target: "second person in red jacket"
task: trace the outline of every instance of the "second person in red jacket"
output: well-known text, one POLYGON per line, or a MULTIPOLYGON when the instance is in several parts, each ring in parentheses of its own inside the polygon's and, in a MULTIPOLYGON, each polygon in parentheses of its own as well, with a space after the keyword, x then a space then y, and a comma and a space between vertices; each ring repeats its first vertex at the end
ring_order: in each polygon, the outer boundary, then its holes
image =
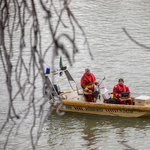
POLYGON ((130 105, 132 105, 132 100, 124 101, 122 101, 120 100, 121 96, 121 92, 129 92, 129 98, 131 95, 131 93, 129 89, 125 84, 124 86, 124 81, 121 77, 118 81, 118 83, 115 87, 114 85, 113 92, 113 94, 116 99, 117 97, 117 101, 125 105, 128 103, 130 105))

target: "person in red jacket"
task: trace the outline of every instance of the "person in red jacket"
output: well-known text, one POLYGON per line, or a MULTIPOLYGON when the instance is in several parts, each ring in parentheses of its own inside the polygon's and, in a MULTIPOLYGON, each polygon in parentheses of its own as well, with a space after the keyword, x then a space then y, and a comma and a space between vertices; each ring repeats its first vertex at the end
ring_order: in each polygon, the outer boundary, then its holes
POLYGON ((94 102, 94 92, 95 88, 94 85, 100 86, 99 85, 99 84, 96 80, 95 76, 92 74, 88 68, 86 68, 85 70, 85 74, 84 72, 82 79, 81 77, 81 85, 84 90, 84 92, 85 98, 87 102, 94 102))
POLYGON ((114 96, 117 100, 119 102, 122 104, 126 105, 128 103, 130 105, 132 105, 132 100, 125 101, 121 101, 120 99, 122 96, 121 97, 121 92, 129 92, 129 98, 131 95, 131 93, 129 89, 125 84, 124 86, 124 81, 121 77, 118 81, 118 83, 115 87, 114 85, 113 91, 113 94, 114 96))

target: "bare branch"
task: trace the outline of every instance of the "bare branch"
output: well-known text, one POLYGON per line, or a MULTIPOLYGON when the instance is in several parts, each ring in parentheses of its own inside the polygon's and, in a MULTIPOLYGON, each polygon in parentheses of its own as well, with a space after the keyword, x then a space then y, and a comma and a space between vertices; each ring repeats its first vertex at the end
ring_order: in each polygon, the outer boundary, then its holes
POLYGON ((140 46, 146 49, 150 49, 150 47, 146 46, 147 45, 142 44, 137 41, 129 34, 125 28, 123 28, 124 33, 126 34, 131 41, 140 46))

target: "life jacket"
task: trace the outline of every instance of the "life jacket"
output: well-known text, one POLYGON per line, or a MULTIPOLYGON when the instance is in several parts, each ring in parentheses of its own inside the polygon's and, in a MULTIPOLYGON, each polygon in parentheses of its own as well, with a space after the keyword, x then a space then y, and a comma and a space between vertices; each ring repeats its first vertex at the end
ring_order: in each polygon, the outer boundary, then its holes
POLYGON ((116 93, 126 92, 126 87, 123 83, 123 92, 122 90, 122 86, 119 85, 121 84, 117 84, 117 86, 119 89, 120 90, 116 93))
POLYGON ((90 75, 87 75, 85 72, 84 75, 88 81, 86 84, 94 84, 94 75, 90 73, 90 75))

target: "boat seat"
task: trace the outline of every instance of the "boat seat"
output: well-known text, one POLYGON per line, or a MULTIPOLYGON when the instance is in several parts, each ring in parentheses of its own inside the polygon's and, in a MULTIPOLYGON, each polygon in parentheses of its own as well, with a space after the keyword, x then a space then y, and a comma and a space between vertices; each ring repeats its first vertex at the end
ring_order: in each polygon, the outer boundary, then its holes
POLYGON ((81 83, 79 82, 75 84, 77 85, 76 86, 78 95, 84 95, 84 91, 82 87, 81 88, 81 83))

